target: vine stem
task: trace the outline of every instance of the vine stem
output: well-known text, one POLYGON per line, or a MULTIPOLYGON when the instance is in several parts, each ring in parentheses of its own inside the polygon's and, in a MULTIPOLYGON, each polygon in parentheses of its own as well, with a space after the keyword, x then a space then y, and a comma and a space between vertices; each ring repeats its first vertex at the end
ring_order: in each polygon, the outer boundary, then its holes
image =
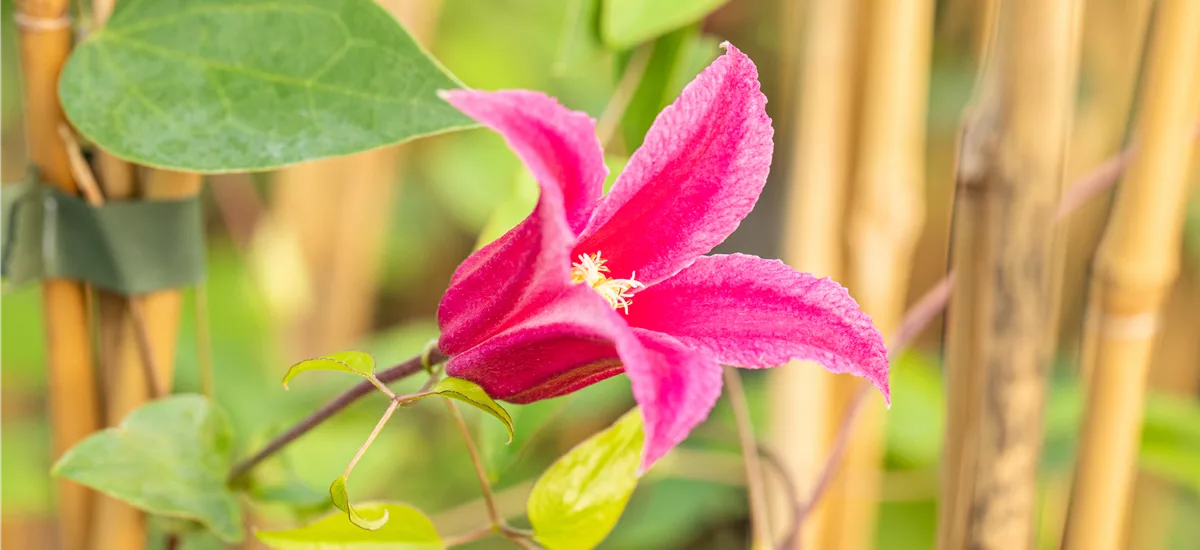
MULTIPOLYGON (((258 452, 235 465, 227 478, 228 483, 235 482, 263 461, 276 453, 290 443, 311 430, 338 412, 375 390, 375 386, 369 381, 365 380, 333 399, 285 432, 276 437, 258 452)), ((385 384, 397 381, 422 371, 420 356, 416 356, 376 374, 377 379, 385 384)), ((431 361, 438 364, 446 358, 439 353, 434 353, 431 361)))
POLYGON ((724 372, 726 391, 734 416, 744 463, 751 521, 753 530, 752 545, 755 548, 769 547, 772 533, 769 522, 765 491, 763 485, 762 470, 748 405, 743 385, 739 374, 734 367, 726 366, 724 372))
POLYGON ((463 545, 480 540, 496 532, 492 526, 486 526, 475 531, 455 536, 449 537, 443 540, 444 546, 448 548, 463 545))
POLYGON ((614 137, 620 122, 631 100, 647 69, 653 44, 647 44, 638 48, 634 53, 623 73, 614 92, 596 124, 596 132, 600 142, 606 148, 614 137))
POLYGON ((448 410, 463 438, 475 471, 480 483, 488 514, 494 528, 498 528, 502 523, 495 504, 494 496, 477 448, 462 416, 453 402, 448 398, 444 400, 448 410))
POLYGON ((348 478, 350 474, 369 447, 377 437, 400 404, 400 400, 392 398, 388 407, 364 443, 359 449, 348 465, 342 477, 348 478))

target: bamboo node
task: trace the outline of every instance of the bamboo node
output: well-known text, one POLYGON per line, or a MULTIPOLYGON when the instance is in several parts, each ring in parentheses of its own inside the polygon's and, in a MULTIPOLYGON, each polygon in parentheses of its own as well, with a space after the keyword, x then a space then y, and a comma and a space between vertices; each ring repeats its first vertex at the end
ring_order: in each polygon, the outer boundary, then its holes
POLYGON ((42 32, 51 32, 71 28, 72 24, 72 19, 68 13, 55 18, 49 18, 34 16, 18 11, 14 13, 14 21, 19 28, 25 31, 42 32))
POLYGON ((1093 312, 1087 316, 1087 324, 1098 332, 1112 339, 1129 340, 1142 340, 1150 338, 1157 332, 1159 325, 1159 315, 1155 313, 1145 313, 1134 315, 1119 315, 1093 312))

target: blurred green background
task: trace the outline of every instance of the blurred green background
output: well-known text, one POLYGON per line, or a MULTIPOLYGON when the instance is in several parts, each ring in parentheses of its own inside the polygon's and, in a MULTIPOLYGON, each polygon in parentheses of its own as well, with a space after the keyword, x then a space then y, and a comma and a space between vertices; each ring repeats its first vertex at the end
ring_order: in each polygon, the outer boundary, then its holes
MULTIPOLYGON (((288 290, 298 268, 283 244, 252 245, 255 223, 275 192, 270 177, 213 177, 207 194, 210 244, 207 290, 218 400, 231 417, 242 454, 356 381, 331 373, 308 374, 285 393, 278 381, 298 353, 285 333, 302 300, 288 290), (225 201, 214 197, 217 185, 227 193, 225 201)), ((386 365, 417 354, 436 333, 433 312, 455 266, 472 251, 480 232, 517 186, 521 166, 496 135, 477 130, 424 139, 406 146, 410 153, 395 183, 370 334, 351 347, 373 352, 386 365)), ((471 88, 534 88, 558 97, 564 104, 600 117, 630 54, 604 50, 588 31, 590 2, 543 0, 444 0, 431 46, 434 56, 471 88)), ((615 155, 628 154, 662 103, 717 54, 716 43, 728 38, 758 63, 777 129, 777 151, 772 177, 756 211, 721 249, 778 258, 790 122, 780 116, 796 98, 784 96, 785 66, 801 58, 786 48, 800 43, 780 21, 780 1, 732 0, 700 23, 686 27, 659 43, 678 50, 672 57, 652 58, 649 73, 660 82, 637 92, 620 130, 615 155)), ((741 548, 747 535, 746 506, 734 426, 727 402, 721 402, 710 420, 640 486, 606 549, 741 548)), ((38 288, 8 289, 0 302, 2 415, 0 450, 3 542, 11 548, 48 548, 53 513, 45 395, 43 331, 38 288)), ((941 428, 944 414, 939 358, 940 328, 936 326, 894 367, 894 407, 888 413, 886 472, 876 536, 878 548, 917 549, 933 547, 941 428)), ((407 501, 429 512, 445 535, 472 530, 484 522, 478 489, 460 439, 438 407, 422 404, 399 414, 361 462, 350 485, 358 500, 381 498, 407 501)), ((939 3, 929 101, 927 225, 919 247, 911 295, 919 295, 944 273, 955 131, 974 78, 969 22, 973 12, 960 1, 939 3)), ((607 424, 631 405, 627 382, 622 376, 566 398, 514 410, 521 436, 510 450, 493 444, 494 434, 483 433, 505 507, 519 515, 530 481, 565 450, 607 424)), ((366 399, 298 441, 263 474, 268 487, 259 496, 277 504, 257 506, 253 524, 286 525, 324 508, 324 487, 340 473, 385 406, 382 398, 366 399)), ((1178 496, 1171 517, 1162 518, 1170 549, 1200 546, 1200 412, 1193 394, 1156 393, 1149 398, 1142 454, 1143 470, 1178 496)), ((1069 267, 1061 353, 1047 415, 1043 484, 1047 492, 1061 491, 1069 476, 1081 397, 1073 372, 1075 340, 1083 267, 1069 267)), ((3 0, 2 176, 6 183, 23 178, 25 166, 19 80, 10 0, 3 0)), ((177 364, 176 392, 199 391, 193 293, 188 294, 177 364)), ((762 372, 745 374, 759 424, 765 411, 762 372)), ((1093 94, 1086 53, 1080 105, 1093 94)), ((1187 264, 1184 282, 1196 285, 1198 261, 1187 264)), ((199 534, 187 549, 217 546, 199 534)), ((1200 230, 1200 214, 1193 208, 1193 233, 1200 230)), ((504 544, 494 540, 475 544, 481 548, 504 544)), ((1191 258, 1200 257, 1193 235, 1191 258)), ((338 220, 353 227, 357 219, 338 220)))

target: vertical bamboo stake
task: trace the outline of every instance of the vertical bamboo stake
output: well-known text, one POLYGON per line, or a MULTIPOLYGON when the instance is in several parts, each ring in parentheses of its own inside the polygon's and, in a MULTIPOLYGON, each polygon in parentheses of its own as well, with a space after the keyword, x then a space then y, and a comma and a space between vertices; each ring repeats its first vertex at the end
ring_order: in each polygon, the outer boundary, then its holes
MULTIPOLYGON (((24 0, 17 3, 19 42, 26 108, 26 125, 31 157, 45 181, 69 193, 78 193, 58 130, 65 121, 57 95, 58 76, 70 50, 72 38, 67 0, 24 0)), ((100 427, 98 394, 93 366, 85 285, 72 281, 53 279, 43 282, 43 305, 46 319, 48 387, 52 421, 53 455, 57 457, 100 427)), ((87 488, 64 479, 58 479, 57 487, 60 542, 65 550, 83 550, 86 545, 92 494, 87 488)))
MULTIPOLYGON (((304 253, 306 268, 314 284, 314 299, 285 331, 289 353, 301 357, 311 356, 351 344, 369 330, 372 320, 384 239, 397 188, 397 177, 407 146, 378 149, 354 155, 317 161, 283 169, 276 176, 274 213, 281 228, 295 236, 304 253)), ((408 28, 419 43, 430 44, 441 1, 421 0, 381 0, 381 4, 408 28)))
MULTIPOLYGON (((810 0, 804 21, 810 22, 808 40, 800 75, 802 93, 795 114, 792 162, 790 168, 784 258, 793 267, 822 276, 842 276, 842 230, 851 151, 855 68, 857 60, 856 35, 858 0, 810 0)), ((800 484, 796 491, 804 498, 823 463, 829 435, 823 430, 826 392, 833 377, 815 364, 795 363, 770 372, 770 442, 793 480, 800 484)), ((781 491, 772 493, 773 526, 789 526, 787 514, 792 508, 781 491)), ((820 548, 816 541, 821 513, 819 508, 814 523, 803 528, 799 544, 804 548, 820 548)))
POLYGON ((1186 178, 1191 136, 1199 110, 1200 90, 1195 89, 1200 56, 1200 3, 1192 0, 1163 0, 1156 9, 1154 39, 1147 62, 1135 136, 1139 143, 1123 186, 1118 190, 1111 218, 1096 256, 1084 343, 1085 372, 1090 373, 1088 396, 1065 540, 1066 548, 1096 550, 1121 547, 1140 433, 1142 402, 1160 310, 1177 273, 1186 195, 1186 178))
POLYGON ((1080 6, 1078 0, 1001 0, 978 96, 964 125, 959 153, 958 192, 952 248, 957 288, 950 305, 947 332, 948 417, 938 541, 939 548, 1027 548, 1033 543, 1036 485, 1046 371, 1053 348, 1051 337, 1060 264, 1057 232, 1051 229, 1062 188, 1075 84, 1080 6))
MULTIPOLYGON (((934 3, 928 0, 872 0, 867 6, 865 35, 867 46, 864 65, 862 114, 857 141, 857 158, 847 231, 846 283, 864 311, 871 315, 877 327, 889 338, 902 317, 912 258, 922 225, 926 110, 934 3)), ((873 399, 864 406, 841 465, 831 484, 822 547, 852 550, 866 550, 874 546, 875 520, 882 480, 883 402, 873 399)), ((849 377, 833 378, 828 417, 837 420, 847 413, 859 392, 861 380, 849 377)))

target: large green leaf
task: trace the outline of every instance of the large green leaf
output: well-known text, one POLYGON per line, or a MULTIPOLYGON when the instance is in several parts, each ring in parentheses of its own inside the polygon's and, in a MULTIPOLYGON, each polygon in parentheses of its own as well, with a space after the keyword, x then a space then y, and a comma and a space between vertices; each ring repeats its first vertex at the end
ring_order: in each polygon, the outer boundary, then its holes
POLYGON ((448 398, 452 398, 469 404, 481 410, 499 420, 504 426, 508 435, 508 440, 506 444, 511 444, 513 439, 513 420, 507 411, 489 396, 478 384, 460 378, 447 377, 436 384, 430 391, 448 398))
POLYGON ((370 354, 356 351, 341 352, 303 361, 290 367, 282 381, 283 386, 287 390, 289 381, 300 373, 315 370, 332 370, 346 372, 366 378, 374 374, 375 360, 370 354))
POLYGON ((63 71, 59 91, 66 115, 81 133, 115 155, 146 165, 202 172, 261 170, 302 161, 357 152, 470 125, 470 120, 436 96, 436 91, 461 85, 427 54, 389 14, 371 0, 127 0, 119 3, 108 24, 76 48, 63 71))
POLYGON ((87 438, 66 453, 54 467, 53 473, 88 486, 153 514, 199 521, 225 541, 235 542, 242 538, 242 521, 240 507, 235 495, 226 487, 225 479, 231 464, 230 428, 224 416, 207 398, 197 395, 178 395, 149 403, 130 413, 118 427, 104 430, 87 438))
POLYGON ((310 524, 296 529, 272 531, 256 531, 255 536, 269 547, 280 550, 439 550, 445 547, 431 521, 416 508, 404 504, 376 502, 363 504, 358 508, 376 516, 390 517, 390 521, 378 530, 366 531, 349 522, 344 514, 333 513, 310 524))
POLYGON ((379 510, 354 507, 351 503, 346 485, 347 479, 345 475, 336 479, 330 486, 330 496, 335 507, 344 512, 350 523, 363 530, 373 531, 378 530, 385 526, 389 520, 389 511, 386 507, 379 510), (360 510, 367 512, 364 516, 360 510))
POLYGON ((535 539, 550 550, 584 550, 593 548, 601 542, 616 525, 638 481, 637 471, 641 458, 644 434, 640 410, 636 408, 626 414, 609 428, 580 443, 549 468, 535 484, 527 504, 527 514, 535 532, 535 539))
POLYGON ((699 21, 729 0, 679 0, 675 1, 653 0, 603 0, 601 16, 601 34, 604 41, 610 48, 622 50, 635 46, 678 28, 699 21))

